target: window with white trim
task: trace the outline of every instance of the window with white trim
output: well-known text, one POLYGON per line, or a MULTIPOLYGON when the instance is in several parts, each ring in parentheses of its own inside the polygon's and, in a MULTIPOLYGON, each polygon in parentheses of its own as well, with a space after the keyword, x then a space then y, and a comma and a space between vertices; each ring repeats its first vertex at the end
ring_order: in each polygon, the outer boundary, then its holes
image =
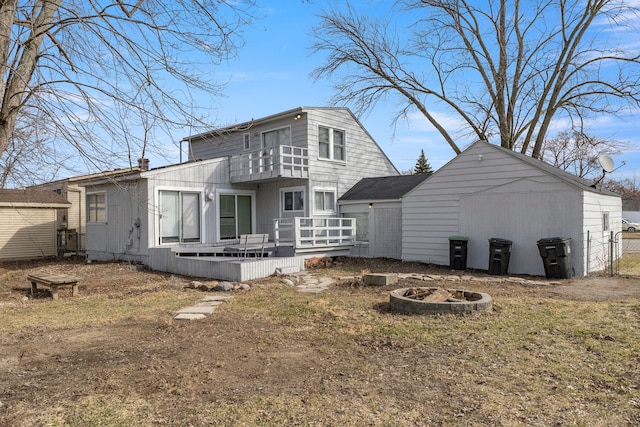
POLYGON ((345 131, 322 126, 318 126, 318 152, 319 158, 324 159, 341 161, 345 161, 346 157, 345 131))
POLYGON ((604 232, 608 232, 610 229, 610 212, 608 211, 603 211, 602 214, 602 228, 604 232))
POLYGON ((305 193, 303 187, 299 187, 297 188, 289 188, 281 190, 282 210, 284 212, 304 212, 304 201, 305 193))
POLYGON ((243 136, 243 147, 244 151, 248 151, 250 148, 250 133, 244 133, 243 136))
POLYGON ((324 190, 314 190, 314 208, 315 212, 324 213, 335 213, 335 205, 336 195, 335 190, 324 190))
POLYGON ((101 192, 99 193, 91 193, 87 194, 87 222, 106 222, 106 192, 101 192))

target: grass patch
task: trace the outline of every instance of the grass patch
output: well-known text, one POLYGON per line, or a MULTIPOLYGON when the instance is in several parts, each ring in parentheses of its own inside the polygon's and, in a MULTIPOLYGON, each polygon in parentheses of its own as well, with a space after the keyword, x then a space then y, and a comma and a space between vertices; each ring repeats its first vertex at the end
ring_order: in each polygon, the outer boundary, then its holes
POLYGON ((425 316, 397 314, 388 311, 388 289, 335 287, 319 294, 300 293, 288 286, 264 283, 240 294, 204 320, 157 327, 154 322, 203 297, 201 293, 165 290, 117 298, 101 295, 9 305, 0 312, 0 338, 14 346, 24 346, 20 333, 35 325, 48 329, 39 339, 75 344, 72 338, 83 331, 105 329, 105 335, 65 353, 64 349, 29 349, 23 357, 57 362, 33 368, 28 361, 21 362, 22 350, 0 352, 0 402, 7 409, 0 414, 0 424, 68 426, 198 426, 365 425, 372 426, 465 425, 483 426, 572 425, 580 426, 639 425, 640 419, 640 300, 589 302, 540 297, 543 287, 481 284, 494 300, 494 311, 470 316, 425 316), (55 341, 55 329, 65 329, 64 341, 55 341), (130 319, 125 328, 111 328, 112 324, 130 319))
POLYGON ((25 329, 43 326, 52 329, 106 324, 129 318, 142 319, 154 319, 159 317, 173 314, 177 309, 192 304, 203 297, 197 293, 174 291, 159 291, 157 292, 140 294, 129 298, 111 298, 106 295, 84 296, 60 299, 55 301, 49 299, 35 300, 3 306, 0 312, 0 333, 14 333, 25 329))
POLYGON ((617 267, 619 272, 618 274, 640 276, 640 253, 625 253, 618 261, 617 267))

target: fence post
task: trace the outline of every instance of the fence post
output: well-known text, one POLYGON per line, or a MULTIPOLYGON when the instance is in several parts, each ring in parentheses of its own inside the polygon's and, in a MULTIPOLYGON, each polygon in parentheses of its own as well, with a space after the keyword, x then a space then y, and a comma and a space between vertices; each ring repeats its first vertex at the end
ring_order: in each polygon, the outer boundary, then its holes
POLYGON ((610 230, 609 251, 609 276, 613 278, 613 272, 614 252, 614 240, 613 242, 614 236, 614 232, 610 230))

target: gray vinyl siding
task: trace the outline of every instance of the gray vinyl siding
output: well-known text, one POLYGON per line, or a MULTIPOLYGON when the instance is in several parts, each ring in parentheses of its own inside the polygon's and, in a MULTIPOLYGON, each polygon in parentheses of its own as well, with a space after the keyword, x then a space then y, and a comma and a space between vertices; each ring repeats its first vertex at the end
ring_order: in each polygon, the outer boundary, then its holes
POLYGON ((322 182, 330 181, 337 188, 338 198, 362 178, 395 175, 399 174, 397 170, 375 142, 348 109, 340 108, 304 108, 285 113, 282 117, 262 123, 258 121, 249 127, 240 125, 237 131, 194 139, 191 144, 192 157, 196 159, 211 159, 232 156, 243 152, 243 135, 249 131, 251 138, 251 151, 261 148, 261 133, 287 126, 291 127, 291 145, 308 148, 309 162, 309 187, 320 186, 322 182), (324 126, 329 128, 343 130, 345 134, 346 162, 318 159, 318 126, 324 126), (301 112, 301 118, 295 121, 294 117, 297 111, 301 112))
POLYGON ((308 114, 308 130, 310 173, 310 186, 320 186, 322 181, 330 181, 335 183, 339 197, 352 187, 362 178, 395 175, 399 173, 371 137, 347 109, 311 109, 308 114), (324 126, 345 131, 345 162, 330 160, 320 159, 318 151, 318 126, 324 126))
POLYGON ((57 255, 57 237, 56 210, 49 208, 40 208, 0 207, 0 260, 32 259, 57 255))
POLYGON ((305 120, 294 120, 292 114, 266 123, 258 124, 247 127, 240 126, 238 130, 208 137, 195 139, 191 143, 190 159, 202 160, 232 156, 244 152, 244 134, 250 133, 250 151, 262 148, 262 133, 286 127, 291 127, 291 145, 301 147, 305 147, 307 143, 307 131, 305 120))
POLYGON ((147 220, 148 214, 154 210, 149 201, 144 180, 121 181, 116 184, 108 183, 91 187, 88 193, 105 192, 106 201, 106 222, 87 222, 87 236, 86 249, 89 259, 98 260, 123 260, 139 262, 144 262, 148 255, 148 245, 147 220), (138 219, 140 220, 140 227, 135 226, 138 219))

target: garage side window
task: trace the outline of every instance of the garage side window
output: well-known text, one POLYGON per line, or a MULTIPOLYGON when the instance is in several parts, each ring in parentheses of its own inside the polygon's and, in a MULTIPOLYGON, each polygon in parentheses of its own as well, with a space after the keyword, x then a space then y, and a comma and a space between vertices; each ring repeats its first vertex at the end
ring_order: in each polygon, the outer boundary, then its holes
POLYGON ((610 229, 610 218, 609 211, 604 211, 602 214, 602 228, 604 232, 608 232, 610 229))
POLYGON ((106 192, 101 192, 99 193, 93 193, 87 194, 87 218, 88 222, 106 222, 106 192))

